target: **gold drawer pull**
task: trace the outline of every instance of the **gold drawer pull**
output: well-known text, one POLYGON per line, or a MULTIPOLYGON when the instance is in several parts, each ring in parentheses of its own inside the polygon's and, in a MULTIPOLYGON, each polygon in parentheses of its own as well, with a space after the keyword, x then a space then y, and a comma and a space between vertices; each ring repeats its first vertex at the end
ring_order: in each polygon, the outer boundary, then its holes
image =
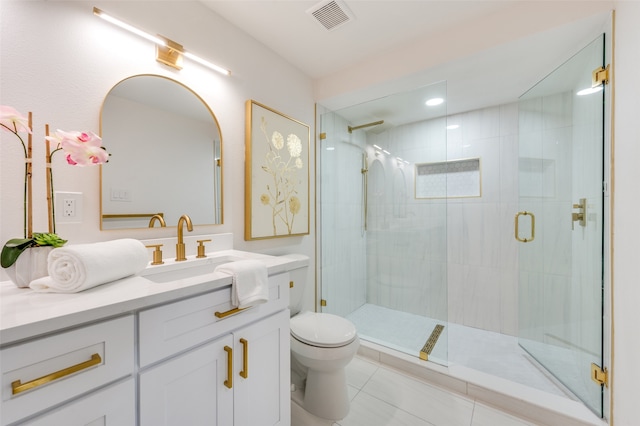
POLYGON ((227 353, 228 362, 227 369, 227 374, 228 378, 224 381, 224 385, 230 389, 232 388, 233 384, 233 352, 232 348, 228 346, 224 346, 225 353, 226 351, 227 353))
POLYGON ((224 318, 231 315, 235 314, 248 308, 236 308, 223 312, 216 311, 214 315, 218 318, 224 318))
POLYGON ((90 360, 78 364, 61 370, 28 382, 23 384, 18 380, 11 383, 12 389, 12 394, 15 395, 22 392, 45 384, 93 366, 100 364, 102 360, 99 354, 96 353, 92 355, 90 360))
POLYGON ((243 370, 238 374, 242 377, 246 379, 248 378, 248 342, 246 339, 242 338, 238 341, 243 345, 243 370))

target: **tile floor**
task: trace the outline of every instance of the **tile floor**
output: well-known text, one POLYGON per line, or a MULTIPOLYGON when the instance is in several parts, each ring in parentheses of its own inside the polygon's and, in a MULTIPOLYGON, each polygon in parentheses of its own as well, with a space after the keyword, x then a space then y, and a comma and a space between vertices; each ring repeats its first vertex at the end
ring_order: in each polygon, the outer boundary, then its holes
POLYGON ((419 379, 408 376, 404 373, 357 355, 347 368, 347 378, 351 400, 351 410, 346 418, 337 422, 320 419, 311 415, 292 402, 292 426, 536 426, 534 424, 505 413, 476 401, 466 396, 443 390, 419 379))

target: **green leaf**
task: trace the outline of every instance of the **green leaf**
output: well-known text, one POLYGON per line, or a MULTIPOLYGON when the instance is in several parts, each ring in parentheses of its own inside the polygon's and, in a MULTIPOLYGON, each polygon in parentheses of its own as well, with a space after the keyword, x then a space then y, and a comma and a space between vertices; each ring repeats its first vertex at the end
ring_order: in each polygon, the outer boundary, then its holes
POLYGON ((35 239, 10 239, 3 247, 0 256, 0 264, 3 268, 7 268, 14 264, 22 252, 28 248, 36 245, 35 239))
POLYGON ((52 246, 55 248, 61 247, 68 241, 64 240, 54 233, 34 233, 33 238, 35 241, 36 245, 41 246, 52 246))

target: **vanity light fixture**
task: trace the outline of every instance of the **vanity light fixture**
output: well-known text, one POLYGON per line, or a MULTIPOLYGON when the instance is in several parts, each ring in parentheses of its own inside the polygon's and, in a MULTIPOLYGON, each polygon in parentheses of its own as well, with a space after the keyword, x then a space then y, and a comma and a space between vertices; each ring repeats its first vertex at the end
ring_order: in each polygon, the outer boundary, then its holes
POLYGON ((171 40, 161 36, 154 36, 124 22, 108 14, 96 7, 93 7, 93 14, 119 27, 131 32, 152 42, 156 45, 156 60, 166 65, 170 66, 179 70, 183 68, 182 63, 184 57, 225 75, 231 75, 230 71, 203 59, 185 50, 183 46, 171 40))

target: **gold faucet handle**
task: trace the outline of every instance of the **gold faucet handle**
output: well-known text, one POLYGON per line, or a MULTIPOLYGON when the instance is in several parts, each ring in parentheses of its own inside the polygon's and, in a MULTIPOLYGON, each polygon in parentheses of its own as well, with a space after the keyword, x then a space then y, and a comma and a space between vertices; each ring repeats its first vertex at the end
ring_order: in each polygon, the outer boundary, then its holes
POLYGON ((207 257, 205 253, 205 248, 204 244, 205 242, 209 242, 212 240, 210 239, 206 239, 204 240, 197 240, 198 244, 197 250, 197 254, 196 258, 203 258, 207 257))
POLYGON ((145 247, 150 248, 156 248, 153 252, 153 260, 150 265, 158 265, 163 264, 162 252, 160 248, 164 245, 162 244, 158 244, 156 245, 148 245, 145 247))

